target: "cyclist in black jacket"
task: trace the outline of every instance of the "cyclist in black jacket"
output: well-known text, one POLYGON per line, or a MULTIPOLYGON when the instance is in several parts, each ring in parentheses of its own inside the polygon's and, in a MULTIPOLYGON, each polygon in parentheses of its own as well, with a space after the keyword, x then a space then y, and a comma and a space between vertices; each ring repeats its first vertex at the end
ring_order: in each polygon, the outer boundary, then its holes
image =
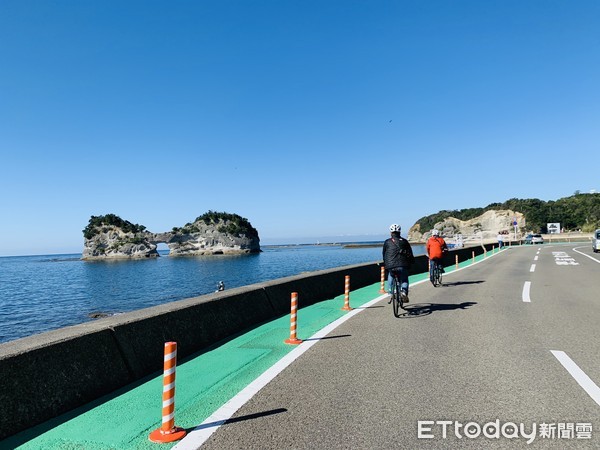
POLYGON ((409 285, 409 270, 415 259, 409 242, 400 236, 401 227, 395 223, 390 226, 391 237, 384 242, 383 249, 383 259, 384 265, 388 273, 389 292, 391 292, 393 273, 398 273, 401 285, 401 294, 404 298, 405 304, 409 301, 408 297, 409 285))

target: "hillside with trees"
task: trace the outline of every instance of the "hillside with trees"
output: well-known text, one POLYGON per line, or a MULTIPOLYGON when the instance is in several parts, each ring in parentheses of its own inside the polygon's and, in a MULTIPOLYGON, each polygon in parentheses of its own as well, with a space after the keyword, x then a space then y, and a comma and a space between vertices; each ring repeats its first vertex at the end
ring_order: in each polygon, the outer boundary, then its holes
POLYGON ((420 224, 422 230, 428 230, 433 228, 435 224, 451 217, 464 221, 472 219, 490 210, 511 210, 524 214, 528 230, 535 232, 547 233, 547 223, 560 223, 562 228, 569 230, 580 230, 585 233, 600 228, 600 193, 593 193, 587 194, 576 192, 572 196, 559 199, 555 201, 544 201, 537 199, 510 199, 502 203, 492 203, 485 207, 463 209, 459 210, 443 210, 420 219, 415 223, 420 224))

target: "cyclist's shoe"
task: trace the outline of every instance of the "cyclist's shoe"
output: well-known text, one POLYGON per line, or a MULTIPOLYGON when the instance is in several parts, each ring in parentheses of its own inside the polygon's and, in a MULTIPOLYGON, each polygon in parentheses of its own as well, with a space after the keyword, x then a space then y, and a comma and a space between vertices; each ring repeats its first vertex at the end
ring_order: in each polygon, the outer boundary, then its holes
POLYGON ((406 292, 405 291, 401 291, 401 296, 403 304, 404 303, 409 303, 409 298, 406 292))
POLYGON ((440 273, 443 273, 441 274, 445 273, 445 271, 443 267, 440 267, 440 273))

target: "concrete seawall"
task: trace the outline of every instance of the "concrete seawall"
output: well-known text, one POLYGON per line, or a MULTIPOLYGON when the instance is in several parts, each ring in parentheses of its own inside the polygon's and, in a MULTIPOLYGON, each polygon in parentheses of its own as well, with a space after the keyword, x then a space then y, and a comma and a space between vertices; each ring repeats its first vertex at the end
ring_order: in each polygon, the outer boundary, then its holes
MULTIPOLYGON (((307 273, 166 304, 32 336, 0 345, 0 403, 6 413, 0 416, 0 440, 90 402, 162 369, 163 347, 165 341, 177 341, 179 359, 192 355, 236 334, 253 328, 262 323, 290 313, 290 292, 299 292, 299 308, 343 294, 345 275, 350 275, 352 290, 377 283, 380 279, 380 268, 375 262, 307 273)), ((473 252, 478 256, 485 250, 482 246, 454 250, 446 261, 446 266, 454 263, 456 254, 462 262, 470 258, 473 252)), ((420 255, 412 269, 413 274, 427 272, 427 258, 420 255)))

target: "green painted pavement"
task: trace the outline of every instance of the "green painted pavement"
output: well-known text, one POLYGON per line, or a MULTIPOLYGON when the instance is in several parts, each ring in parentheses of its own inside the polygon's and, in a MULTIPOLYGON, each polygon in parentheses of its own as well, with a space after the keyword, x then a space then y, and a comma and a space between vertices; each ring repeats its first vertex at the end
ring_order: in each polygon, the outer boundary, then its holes
MULTIPOLYGON (((0 442, 0 449, 47 450, 117 450, 170 449, 174 444, 157 444, 147 440, 150 432, 160 427, 161 421, 162 387, 162 374, 157 374, 78 409, 0 442)), ((178 364, 176 379, 175 420, 177 426, 192 430, 295 347, 282 342, 289 337, 289 316, 287 315, 263 325, 203 352, 197 354, 178 364)), ((298 338, 303 339, 308 338, 347 313, 341 309, 344 304, 344 294, 298 310, 298 338)), ((351 292, 350 303, 352 307, 358 307, 379 296, 380 282, 351 292)), ((410 276, 410 284, 428 280, 428 273, 410 276)), ((458 266, 465 267, 474 263, 469 259, 458 266)), ((447 273, 455 270, 455 264, 446 268, 447 273)), ((475 262, 484 259, 482 255, 475 258, 475 262)))

